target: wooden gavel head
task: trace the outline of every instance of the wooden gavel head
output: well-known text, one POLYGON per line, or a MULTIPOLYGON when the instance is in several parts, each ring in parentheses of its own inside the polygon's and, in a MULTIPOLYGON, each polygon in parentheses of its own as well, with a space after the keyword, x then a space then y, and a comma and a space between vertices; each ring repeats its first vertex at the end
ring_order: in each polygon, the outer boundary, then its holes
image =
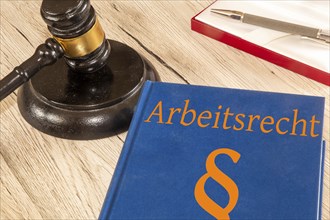
MULTIPOLYGON (((106 39, 104 31, 89 0, 43 0, 41 7, 41 14, 53 37, 44 44, 38 47, 34 55, 15 69, 16 75, 12 75, 2 82, 9 82, 27 81, 23 76, 33 77, 20 87, 18 94, 18 107, 25 120, 37 129, 45 133, 62 138, 83 140, 101 138, 116 134, 128 128, 142 87, 146 80, 159 80, 158 74, 150 63, 133 49, 123 43, 106 39)), ((0 83, 7 90, 7 83, 0 83)))
POLYGON ((90 0, 44 0, 41 7, 41 13, 42 17, 46 23, 50 32, 54 38, 62 47, 64 51, 66 63, 73 69, 79 72, 93 72, 102 68, 105 64, 110 54, 110 43, 105 39, 105 34, 96 16, 94 8, 90 4, 90 0))

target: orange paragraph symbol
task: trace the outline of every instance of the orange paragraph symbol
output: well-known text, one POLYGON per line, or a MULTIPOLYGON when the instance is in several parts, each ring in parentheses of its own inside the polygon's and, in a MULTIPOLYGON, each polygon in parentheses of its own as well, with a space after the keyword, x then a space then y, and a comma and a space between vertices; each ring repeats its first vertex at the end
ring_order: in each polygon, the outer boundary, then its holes
POLYGON ((237 163, 240 158, 240 154, 233 150, 226 148, 222 148, 214 151, 207 157, 206 164, 206 168, 207 172, 200 178, 196 184, 194 194, 195 198, 198 203, 204 210, 217 219, 226 220, 230 220, 229 214, 234 208, 238 200, 239 192, 238 188, 234 181, 220 170, 215 163, 215 159, 218 155, 222 154, 226 154, 231 158, 234 163, 237 163), (208 178, 211 178, 221 185, 228 192, 229 196, 229 201, 227 207, 223 208, 213 201, 206 193, 204 187, 206 182, 208 178))

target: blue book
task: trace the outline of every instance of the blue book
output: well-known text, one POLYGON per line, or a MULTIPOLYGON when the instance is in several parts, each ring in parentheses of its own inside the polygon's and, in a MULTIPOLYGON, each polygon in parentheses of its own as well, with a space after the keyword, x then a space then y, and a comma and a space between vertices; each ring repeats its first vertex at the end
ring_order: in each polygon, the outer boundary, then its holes
POLYGON ((321 219, 322 177, 323 172, 324 146, 322 142, 322 134, 324 107, 324 98, 320 97, 198 86, 153 82, 147 82, 141 96, 103 206, 99 219, 240 219, 263 219, 300 219, 321 219))

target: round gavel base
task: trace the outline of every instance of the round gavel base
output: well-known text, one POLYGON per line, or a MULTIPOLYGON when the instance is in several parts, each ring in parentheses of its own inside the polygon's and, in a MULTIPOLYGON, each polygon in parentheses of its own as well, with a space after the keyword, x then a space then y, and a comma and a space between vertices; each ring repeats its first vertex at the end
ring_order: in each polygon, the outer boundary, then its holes
POLYGON ((139 55, 136 51, 124 44, 115 41, 109 40, 111 47, 111 53, 105 66, 97 72, 87 73, 73 72, 66 63, 64 58, 62 58, 52 65, 44 68, 20 88, 18 95, 18 107, 25 120, 38 130, 53 136, 69 139, 84 140, 103 138, 117 134, 127 129, 131 120, 139 95, 143 85, 146 80, 158 81, 159 77, 156 71, 148 61, 139 55))

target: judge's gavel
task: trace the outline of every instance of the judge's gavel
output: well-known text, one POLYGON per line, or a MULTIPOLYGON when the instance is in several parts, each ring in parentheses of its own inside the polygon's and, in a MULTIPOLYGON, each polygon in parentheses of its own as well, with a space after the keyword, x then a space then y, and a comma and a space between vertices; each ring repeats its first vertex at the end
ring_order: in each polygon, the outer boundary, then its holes
POLYGON ((53 37, 46 40, 44 44, 39 46, 33 56, 24 62, 0 81, 0 100, 4 99, 9 94, 22 85, 17 96, 18 107, 25 120, 41 131, 54 136, 70 139, 95 139, 113 135, 128 128, 139 95, 145 80, 160 80, 158 74, 150 63, 129 46, 116 41, 106 39, 105 34, 96 16, 95 11, 88 0, 43 0, 41 8, 41 14, 53 37))

